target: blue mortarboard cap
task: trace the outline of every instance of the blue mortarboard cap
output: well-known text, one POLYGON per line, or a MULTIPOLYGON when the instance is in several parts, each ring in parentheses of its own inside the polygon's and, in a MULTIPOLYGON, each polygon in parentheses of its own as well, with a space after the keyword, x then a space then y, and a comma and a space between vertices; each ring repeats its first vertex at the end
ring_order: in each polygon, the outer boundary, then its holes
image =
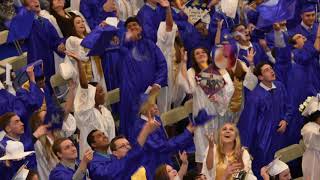
POLYGON ((216 116, 210 115, 208 115, 206 110, 205 109, 201 109, 198 113, 197 117, 194 118, 193 124, 197 126, 202 125, 203 125, 207 122, 213 119, 216 116))
POLYGON ((300 12, 302 14, 307 12, 311 12, 316 11, 316 5, 311 3, 307 3, 303 5, 300 12))
POLYGON ((58 103, 56 97, 51 95, 50 92, 46 91, 45 91, 46 109, 46 114, 44 122, 44 124, 49 124, 51 125, 50 129, 53 130, 57 129, 61 129, 63 124, 64 118, 64 111, 62 108, 58 103))
POLYGON ((35 14, 31 11, 28 10, 24 8, 21 8, 20 12, 12 19, 10 24, 8 38, 7 37, 7 42, 12 42, 16 40, 24 39, 28 38, 29 35, 32 29, 33 22, 35 18, 35 14))
POLYGON ((118 35, 118 28, 111 26, 106 26, 104 27, 99 27, 95 28, 92 32, 85 37, 81 43, 82 46, 86 48, 90 49, 88 56, 100 55, 104 54, 107 49, 115 49, 119 48, 119 44, 117 45, 112 44, 112 38, 117 35, 118 35))
POLYGON ((34 62, 27 65, 23 67, 18 71, 22 72, 26 72, 27 68, 30 66, 34 66, 34 70, 35 76, 36 78, 41 77, 44 75, 43 70, 43 60, 38 60, 34 62))

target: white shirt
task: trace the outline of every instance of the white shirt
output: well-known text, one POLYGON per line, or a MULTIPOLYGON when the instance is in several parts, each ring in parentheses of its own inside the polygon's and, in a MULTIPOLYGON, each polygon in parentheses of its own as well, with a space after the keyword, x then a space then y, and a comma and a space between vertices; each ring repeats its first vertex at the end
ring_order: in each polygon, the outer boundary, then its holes
POLYGON ((272 83, 272 87, 271 88, 266 86, 266 85, 261 82, 259 84, 261 87, 267 91, 269 91, 273 89, 276 89, 276 87, 274 83, 272 83))

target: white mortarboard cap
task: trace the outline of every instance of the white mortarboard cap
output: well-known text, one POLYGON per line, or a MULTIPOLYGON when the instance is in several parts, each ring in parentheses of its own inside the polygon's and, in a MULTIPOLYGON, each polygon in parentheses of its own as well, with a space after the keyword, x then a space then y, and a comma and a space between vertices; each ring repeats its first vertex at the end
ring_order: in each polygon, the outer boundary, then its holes
POLYGON ((268 172, 270 176, 275 176, 279 174, 285 170, 290 168, 288 166, 287 164, 283 162, 278 159, 276 159, 272 161, 268 166, 268 172))

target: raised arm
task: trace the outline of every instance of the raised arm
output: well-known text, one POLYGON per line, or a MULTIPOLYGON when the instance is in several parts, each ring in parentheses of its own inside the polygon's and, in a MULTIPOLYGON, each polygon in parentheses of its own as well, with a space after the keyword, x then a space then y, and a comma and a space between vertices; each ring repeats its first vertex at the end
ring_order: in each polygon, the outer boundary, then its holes
POLYGON ((173 22, 172 11, 168 1, 167 0, 165 1, 169 4, 168 5, 166 8, 166 30, 167 32, 171 32, 173 28, 173 22))
POLYGON ((182 163, 180 167, 180 169, 178 173, 179 176, 181 180, 182 180, 185 175, 187 174, 188 166, 188 157, 186 151, 183 151, 181 154, 179 151, 179 156, 182 163))
POLYGON ((82 68, 82 63, 77 56, 77 55, 70 51, 66 51, 66 55, 67 55, 75 60, 77 63, 79 75, 80 84, 81 88, 86 89, 88 89, 88 83, 83 67, 82 68))
POLYGON ((221 20, 217 23, 217 29, 215 37, 215 45, 222 43, 221 42, 221 32, 224 19, 223 21, 223 19, 221 20))
POLYGON ((206 164, 207 168, 209 171, 213 168, 214 152, 214 147, 215 141, 214 137, 215 139, 213 132, 212 134, 207 136, 207 137, 209 144, 208 155, 207 153, 206 164))

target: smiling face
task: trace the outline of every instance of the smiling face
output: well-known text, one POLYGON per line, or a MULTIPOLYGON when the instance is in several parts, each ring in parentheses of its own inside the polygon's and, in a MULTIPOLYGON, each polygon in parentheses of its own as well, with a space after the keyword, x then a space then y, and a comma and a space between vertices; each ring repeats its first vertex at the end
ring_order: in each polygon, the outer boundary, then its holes
POLYGON ((235 142, 237 134, 236 129, 236 127, 232 124, 226 123, 228 124, 226 124, 221 128, 220 133, 220 141, 222 144, 231 143, 235 142))
POLYGON ((97 130, 97 131, 93 133, 94 140, 94 144, 93 142, 92 147, 99 149, 107 149, 108 147, 109 141, 106 135, 101 131, 97 130))
POLYGON ((310 27, 314 24, 316 18, 316 14, 315 11, 310 11, 312 12, 304 12, 301 16, 302 20, 304 24, 310 27))
POLYGON ((203 64, 208 64, 208 60, 209 58, 208 54, 205 49, 201 48, 198 48, 194 50, 194 54, 193 54, 195 61, 195 63, 199 66, 203 64))
POLYGON ((171 167, 170 165, 166 165, 166 169, 168 176, 170 180, 174 180, 175 178, 178 174, 176 170, 171 167))
POLYGON ((131 146, 129 142, 126 138, 122 138, 120 139, 119 139, 114 142, 115 146, 115 151, 112 152, 112 154, 116 156, 119 160, 120 159, 126 156, 128 152, 129 151, 131 150, 131 146))
POLYGON ((78 16, 74 18, 74 26, 75 30, 78 35, 82 36, 84 35, 86 31, 85 27, 85 23, 83 19, 80 17, 78 16))
POLYGON ((38 14, 41 11, 40 4, 39 0, 25 0, 25 5, 27 9, 34 12, 38 14))

